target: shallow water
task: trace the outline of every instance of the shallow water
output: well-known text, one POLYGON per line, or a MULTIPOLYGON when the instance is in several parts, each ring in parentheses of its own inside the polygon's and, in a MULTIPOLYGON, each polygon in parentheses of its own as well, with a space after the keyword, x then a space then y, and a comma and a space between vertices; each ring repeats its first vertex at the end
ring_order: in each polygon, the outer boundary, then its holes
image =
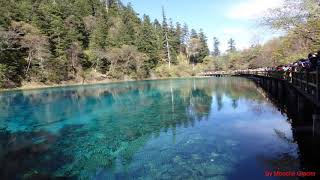
POLYGON ((264 95, 261 90, 254 83, 247 79, 235 78, 210 78, 145 81, 47 89, 41 90, 6 92, 0 94, 0 174, 3 179, 15 179, 38 177, 65 177, 77 179, 217 179, 273 179, 264 175, 264 171, 278 169, 295 171, 300 169, 298 144, 293 140, 291 125, 286 115, 281 113, 264 95))

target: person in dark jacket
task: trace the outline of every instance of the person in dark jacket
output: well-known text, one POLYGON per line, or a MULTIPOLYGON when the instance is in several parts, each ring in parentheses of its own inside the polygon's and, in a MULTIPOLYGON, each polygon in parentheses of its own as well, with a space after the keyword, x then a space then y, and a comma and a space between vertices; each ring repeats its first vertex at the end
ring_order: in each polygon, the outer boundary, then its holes
POLYGON ((320 67, 320 52, 319 50, 316 54, 317 62, 317 67, 320 67))
POLYGON ((308 60, 310 61, 311 65, 310 69, 311 71, 316 70, 317 65, 318 63, 318 59, 315 53, 314 54, 310 53, 308 56, 308 60))

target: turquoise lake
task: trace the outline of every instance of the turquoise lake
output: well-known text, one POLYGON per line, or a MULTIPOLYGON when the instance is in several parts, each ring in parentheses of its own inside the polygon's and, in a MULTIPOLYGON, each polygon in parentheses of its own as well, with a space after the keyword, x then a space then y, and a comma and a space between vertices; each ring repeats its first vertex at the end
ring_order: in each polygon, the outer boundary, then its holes
POLYGON ((238 77, 225 77, 223 78, 198 78, 116 83, 99 85, 81 86, 35 90, 4 92, 0 93, 0 175, 1 179, 18 179, 44 177, 64 177, 68 179, 93 179, 97 180, 110 179, 272 179, 275 177, 265 177, 265 171, 277 169, 295 171, 300 169, 298 144, 293 139, 291 123, 286 114, 282 113, 271 103, 262 90, 253 82, 247 79, 238 77))

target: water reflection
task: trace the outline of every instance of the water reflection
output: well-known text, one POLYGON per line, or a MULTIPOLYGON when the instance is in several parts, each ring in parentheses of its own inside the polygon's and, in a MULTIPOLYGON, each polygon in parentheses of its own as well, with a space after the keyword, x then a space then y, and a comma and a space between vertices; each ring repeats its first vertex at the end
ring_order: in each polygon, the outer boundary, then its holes
MULTIPOLYGON (((289 86, 286 86, 286 84, 280 84, 279 86, 282 90, 275 93, 272 93, 266 90, 261 93, 265 96, 269 98, 273 104, 282 113, 287 115, 287 122, 291 124, 293 136, 288 138, 289 137, 284 136, 282 132, 277 132, 278 137, 282 139, 288 143, 296 143, 298 146, 299 159, 296 158, 296 161, 299 162, 299 168, 305 171, 309 171, 318 172, 320 168, 320 156, 319 152, 320 142, 320 130, 319 125, 317 128, 317 123, 320 124, 318 120, 313 119, 313 115, 319 113, 319 109, 309 102, 302 96, 289 86)), ((275 160, 281 163, 285 160, 289 158, 286 153, 283 155, 287 158, 280 158, 275 160)), ((284 167, 284 169, 288 169, 288 167, 284 167)), ((290 159, 286 162, 290 162, 290 159)), ((294 159, 292 156, 291 160, 294 159)))
MULTIPOLYGON (((213 79, 205 78, 203 79, 188 79, 132 82, 103 85, 56 88, 40 90, 9 92, 0 94, 1 143, 0 156, 0 173, 3 178, 22 177, 53 176, 60 177, 77 177, 99 179, 154 178, 158 179, 173 178, 186 178, 191 176, 205 178, 213 177, 224 178, 240 176, 238 164, 244 162, 259 168, 255 175, 259 177, 263 174, 263 170, 270 162, 268 158, 286 153, 291 157, 298 158, 295 143, 291 141, 292 134, 289 123, 285 121, 286 117, 279 112, 259 91, 256 85, 251 81, 241 78, 219 78, 213 79)), ((294 164, 291 168, 297 168, 294 164)))

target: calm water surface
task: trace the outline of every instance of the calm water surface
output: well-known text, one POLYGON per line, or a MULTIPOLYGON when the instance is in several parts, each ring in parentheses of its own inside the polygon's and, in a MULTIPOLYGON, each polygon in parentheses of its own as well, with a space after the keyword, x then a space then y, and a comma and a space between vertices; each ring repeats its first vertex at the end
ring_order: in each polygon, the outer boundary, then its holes
POLYGON ((40 90, 8 92, 0 94, 0 176, 4 179, 15 179, 38 177, 65 177, 77 179, 184 179, 192 177, 196 179, 264 179, 264 171, 279 168, 283 170, 299 170, 299 154, 297 145, 292 137, 291 125, 285 114, 281 114, 263 94, 261 90, 251 81, 241 78, 204 78, 202 79, 187 79, 131 82, 102 85, 56 88, 40 90))

